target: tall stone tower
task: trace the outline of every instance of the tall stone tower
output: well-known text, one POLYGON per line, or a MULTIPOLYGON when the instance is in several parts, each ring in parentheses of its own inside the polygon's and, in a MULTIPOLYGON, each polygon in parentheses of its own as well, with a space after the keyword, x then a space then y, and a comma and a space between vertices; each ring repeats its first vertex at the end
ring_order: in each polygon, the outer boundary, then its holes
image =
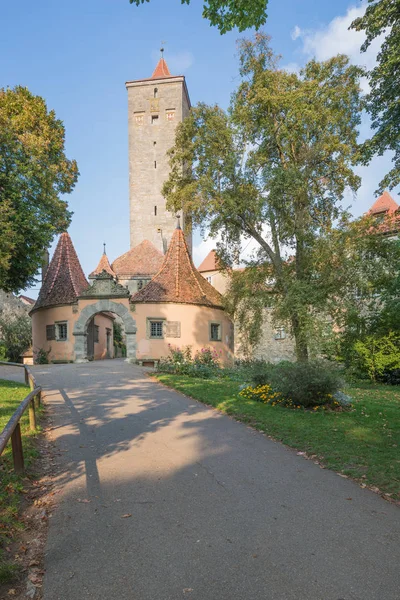
MULTIPOLYGON (((176 226, 176 215, 166 210, 165 201, 161 193, 162 186, 169 174, 169 165, 167 152, 174 144, 176 126, 188 115, 190 108, 190 101, 184 76, 171 76, 166 61, 161 57, 151 78, 127 82, 126 86, 128 93, 129 160, 130 182, 130 244, 131 249, 146 239, 150 241, 160 250, 165 253, 176 226)), ((181 214, 182 224, 190 250, 192 246, 192 238, 188 220, 181 214)))

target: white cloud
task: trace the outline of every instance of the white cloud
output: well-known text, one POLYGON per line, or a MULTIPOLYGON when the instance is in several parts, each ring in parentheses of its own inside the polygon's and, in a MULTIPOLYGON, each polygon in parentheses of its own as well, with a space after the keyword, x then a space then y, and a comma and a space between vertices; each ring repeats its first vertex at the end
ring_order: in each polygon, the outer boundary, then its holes
MULTIPOLYGON (((174 75, 180 75, 184 73, 191 67, 194 62, 194 58, 192 54, 188 51, 185 51, 177 53, 170 53, 166 52, 164 56, 169 68, 170 72, 174 75)), ((156 64, 160 57, 159 52, 154 51, 152 54, 152 58, 156 64)))
POLYGON ((296 25, 293 30, 292 29, 291 36, 292 40, 296 40, 301 35, 302 31, 299 26, 296 25))
MULTIPOLYGON (((364 1, 359 7, 352 6, 348 8, 346 14, 335 17, 332 21, 318 29, 302 29, 296 25, 291 34, 292 40, 300 40, 302 44, 301 52, 305 56, 307 60, 314 57, 319 61, 324 61, 338 54, 345 54, 349 56, 351 62, 369 69, 373 68, 376 62, 376 57, 385 36, 381 36, 373 41, 368 49, 365 53, 360 53, 360 48, 366 38, 364 32, 359 32, 349 28, 353 21, 364 14, 367 5, 364 1)), ((368 85, 366 79, 362 83, 363 91, 368 91, 368 85)), ((293 63, 291 63, 293 72, 293 63)))

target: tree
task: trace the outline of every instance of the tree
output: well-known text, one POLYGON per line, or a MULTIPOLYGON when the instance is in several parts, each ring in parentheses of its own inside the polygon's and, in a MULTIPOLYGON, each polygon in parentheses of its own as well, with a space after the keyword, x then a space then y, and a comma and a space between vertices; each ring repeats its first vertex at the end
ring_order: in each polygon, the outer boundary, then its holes
MULTIPOLYGON (((252 27, 259 28, 266 22, 267 16, 266 12, 268 0, 204 0, 203 13, 203 17, 209 20, 211 25, 217 27, 222 35, 236 27, 241 31, 252 27)), ((147 2, 151 0, 130 0, 130 3, 138 6, 147 2)), ((181 4, 190 4, 190 0, 181 0, 181 4)))
POLYGON ((64 150, 65 132, 62 122, 56 118, 54 111, 48 111, 45 101, 41 97, 32 95, 27 88, 18 86, 13 89, 0 89, 0 233, 2 242, 0 248, 0 288, 9 291, 17 291, 33 284, 45 249, 51 244, 54 235, 66 229, 70 221, 71 214, 68 210, 66 201, 61 199, 61 195, 71 192, 77 180, 78 172, 76 161, 66 159, 64 150))
MULTIPOLYGON (((360 182, 352 168, 357 156, 357 127, 360 122, 361 102, 359 85, 360 69, 350 65, 347 57, 339 55, 325 62, 310 61, 298 75, 279 69, 278 59, 269 47, 269 37, 257 33, 254 41, 244 40, 240 43, 240 72, 242 81, 232 99, 228 114, 219 108, 199 104, 177 129, 175 145, 170 151, 171 174, 162 191, 171 210, 183 208, 192 215, 193 223, 209 227, 211 236, 221 235, 222 240, 218 245, 220 255, 228 266, 233 265, 240 252, 242 240, 254 240, 257 248, 249 267, 238 279, 246 279, 248 292, 242 305, 247 312, 257 303, 262 306, 268 302, 273 306, 276 318, 289 324, 295 340, 298 360, 307 360, 315 329, 316 315, 324 313, 328 299, 339 291, 340 267, 329 271, 329 279, 321 277, 320 260, 326 253, 329 237, 335 224, 344 228, 349 216, 340 207, 346 188, 356 191, 360 182), (181 166, 192 165, 191 169, 181 166)), ((238 287, 246 291, 244 284, 238 287)))
POLYGON ((5 350, 6 355, 9 360, 13 362, 18 362, 21 355, 24 352, 29 348, 32 342, 32 328, 31 319, 26 315, 10 315, 6 318, 2 318, 0 321, 0 344, 5 350))
POLYGON ((362 52, 366 51, 374 39, 386 33, 386 36, 377 57, 377 64, 368 74, 369 83, 371 88, 367 98, 367 109, 370 114, 372 121, 373 136, 363 144, 363 163, 367 165, 374 155, 381 155, 387 150, 394 151, 393 167, 380 183, 380 192, 387 186, 391 189, 400 183, 400 0, 369 0, 369 4, 364 15, 358 18, 351 24, 350 28, 366 32, 366 39, 361 48, 362 52))

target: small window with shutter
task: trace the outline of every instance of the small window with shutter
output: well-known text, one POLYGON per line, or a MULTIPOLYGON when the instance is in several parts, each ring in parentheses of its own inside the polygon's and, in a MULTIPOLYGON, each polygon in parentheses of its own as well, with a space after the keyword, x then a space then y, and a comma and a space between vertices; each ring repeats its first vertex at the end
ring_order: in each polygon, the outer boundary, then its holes
POLYGON ((47 325, 46 328, 46 340, 48 341, 57 339, 56 338, 55 326, 54 324, 52 325, 47 325))

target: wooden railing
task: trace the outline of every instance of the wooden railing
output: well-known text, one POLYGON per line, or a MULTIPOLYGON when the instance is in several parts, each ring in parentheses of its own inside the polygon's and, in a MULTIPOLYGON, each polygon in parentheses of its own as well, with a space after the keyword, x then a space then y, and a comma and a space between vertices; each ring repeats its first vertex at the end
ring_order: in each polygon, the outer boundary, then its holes
POLYGON ((24 471, 24 462, 20 424, 20 420, 28 407, 29 411, 30 430, 36 430, 36 414, 35 409, 40 407, 41 401, 42 388, 36 384, 35 378, 27 366, 19 363, 3 362, 0 361, 0 365, 24 368, 25 375, 25 383, 30 386, 31 391, 20 404, 12 416, 3 430, 0 434, 0 457, 11 438, 14 469, 18 474, 24 471))

